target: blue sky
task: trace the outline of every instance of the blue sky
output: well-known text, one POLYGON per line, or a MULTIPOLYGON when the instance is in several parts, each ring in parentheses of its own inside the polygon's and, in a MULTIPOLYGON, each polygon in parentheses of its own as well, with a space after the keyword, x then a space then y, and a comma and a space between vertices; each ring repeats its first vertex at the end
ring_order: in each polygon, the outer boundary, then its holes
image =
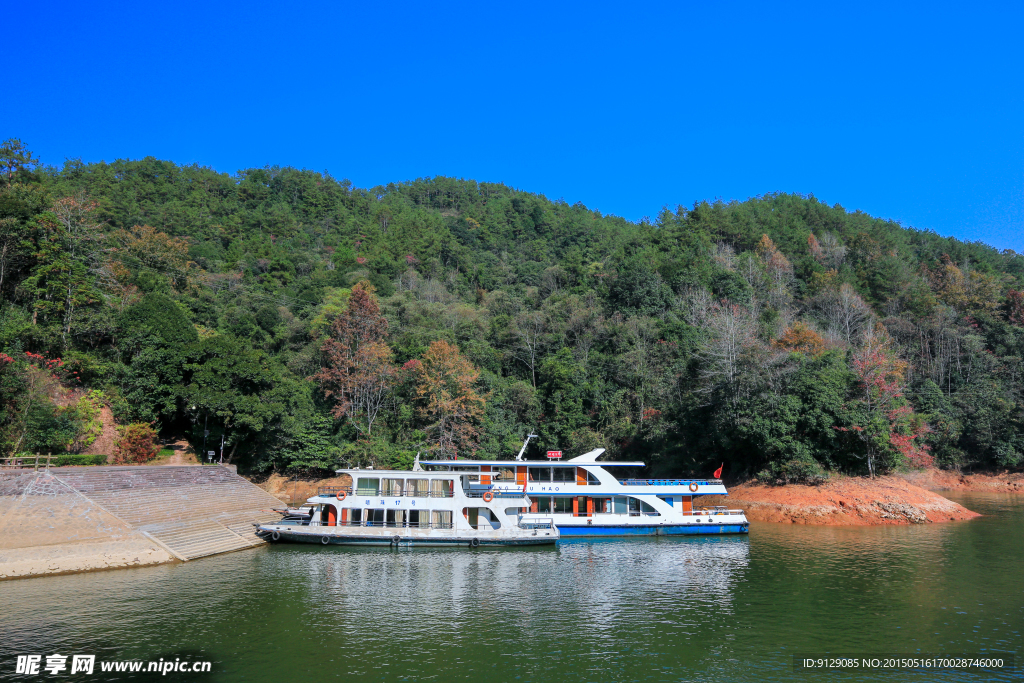
POLYGON ((1024 3, 896 4, 640 3, 344 3, 340 2, 70 3, 10 3, 4 12, 10 31, 0 114, 0 137, 19 137, 47 163, 153 156, 230 171, 273 163, 328 171, 361 187, 437 174, 498 182, 634 219, 699 199, 739 199, 774 191, 800 192, 912 226, 1024 252, 1024 3))

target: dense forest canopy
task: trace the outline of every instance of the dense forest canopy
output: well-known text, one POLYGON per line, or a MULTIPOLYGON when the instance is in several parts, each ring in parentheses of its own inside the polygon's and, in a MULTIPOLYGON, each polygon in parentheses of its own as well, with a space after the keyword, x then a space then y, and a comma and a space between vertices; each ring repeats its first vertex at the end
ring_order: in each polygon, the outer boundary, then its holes
POLYGON ((153 159, 41 166, 18 140, 7 140, 0 151, 0 445, 4 452, 74 451, 94 424, 95 401, 108 403, 120 425, 151 424, 163 437, 218 442, 243 470, 320 472, 340 465, 407 466, 417 452, 495 458, 513 455, 527 432, 539 434, 532 453, 555 448, 572 455, 600 445, 616 456, 647 460, 656 474, 708 473, 725 460, 727 475, 811 481, 826 471, 877 472, 934 462, 945 467, 1018 467, 1024 459, 1024 258, 828 205, 811 196, 770 194, 739 202, 697 202, 637 223, 500 185, 437 176, 361 190, 321 172, 273 166, 230 174, 153 159), (47 399, 62 386, 91 390, 81 402, 60 406, 47 399))

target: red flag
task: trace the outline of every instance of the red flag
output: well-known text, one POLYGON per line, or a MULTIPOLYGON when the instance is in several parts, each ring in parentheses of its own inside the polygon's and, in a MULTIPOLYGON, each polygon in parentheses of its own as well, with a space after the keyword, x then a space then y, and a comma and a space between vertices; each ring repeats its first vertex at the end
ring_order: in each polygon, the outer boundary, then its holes
POLYGON ((724 461, 723 463, 719 468, 715 470, 713 477, 718 480, 721 476, 722 470, 724 466, 724 461))

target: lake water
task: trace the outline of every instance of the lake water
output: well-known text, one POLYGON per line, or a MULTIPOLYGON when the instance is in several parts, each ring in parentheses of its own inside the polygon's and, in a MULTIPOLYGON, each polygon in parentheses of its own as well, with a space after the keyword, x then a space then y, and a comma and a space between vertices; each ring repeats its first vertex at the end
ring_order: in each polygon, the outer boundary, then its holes
POLYGON ((970 522, 886 528, 847 528, 752 524, 749 537, 572 540, 550 548, 497 550, 353 549, 282 545, 174 565, 0 583, 0 680, 121 680, 307 682, 326 680, 387 681, 955 681, 1020 680, 1024 666, 1024 499, 1010 495, 970 494, 956 500, 987 516, 970 522), (794 671, 793 654, 961 654, 1014 652, 1019 669, 1000 673, 953 671, 794 671), (212 660, 211 674, 15 676, 15 654, 96 654, 98 660, 212 660))

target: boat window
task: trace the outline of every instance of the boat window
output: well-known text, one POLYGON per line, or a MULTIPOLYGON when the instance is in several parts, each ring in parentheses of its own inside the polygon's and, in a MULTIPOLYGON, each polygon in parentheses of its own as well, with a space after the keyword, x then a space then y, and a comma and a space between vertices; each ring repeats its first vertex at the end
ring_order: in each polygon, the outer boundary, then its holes
POLYGON ((350 517, 349 522, 355 525, 361 525, 362 519, 362 509, 355 508, 350 510, 350 517))
POLYGON ((365 518, 366 526, 383 526, 385 519, 385 509, 367 509, 365 518))
POLYGON ((594 513, 603 513, 607 514, 612 512, 612 499, 608 498, 594 498, 594 513))
POLYGON ((576 479, 575 475, 576 469, 575 467, 553 467, 553 481, 560 482, 574 482, 576 479))
POLYGON ((429 516, 427 511, 413 510, 409 510, 409 527, 425 527, 429 526, 429 516))
POLYGON ((402 495, 404 479, 384 479, 382 482, 382 486, 381 495, 388 496, 400 496, 402 495))
POLYGON ((529 470, 529 476, 531 481, 535 481, 542 482, 551 481, 551 467, 531 467, 529 470))
POLYGON ((430 491, 431 497, 452 497, 453 493, 453 484, 452 480, 438 479, 433 479, 430 484, 430 491))
POLYGON ((587 481, 588 485, 599 485, 600 481, 594 473, 587 471, 587 481))
POLYGON ((649 504, 637 498, 629 497, 629 511, 631 515, 648 514, 658 514, 656 510, 649 504))
POLYGON ((536 498, 534 499, 537 504, 537 512, 542 513, 546 513, 550 514, 553 510, 552 498, 548 497, 544 497, 542 498, 536 498))
POLYGON ((627 504, 627 498, 623 497, 616 497, 612 499, 613 507, 613 513, 616 514, 624 515, 628 513, 627 504))
POLYGON ((431 512, 431 521, 435 529, 436 528, 452 528, 452 512, 449 510, 435 510, 431 512))
POLYGON ((406 485, 406 496, 425 497, 428 495, 428 479, 408 479, 406 485))
POLYGON ((493 479, 497 481, 513 481, 516 479, 514 469, 507 467, 502 467, 497 469, 493 479))
POLYGON ((572 497, 557 497, 553 499, 554 501, 554 513, 562 513, 571 514, 573 510, 572 501, 572 497))
POLYGON ((359 495, 377 495, 378 493, 380 480, 377 478, 358 478, 356 494, 359 495))
POLYGON ((392 510, 386 510, 385 522, 387 527, 405 527, 405 511, 401 510, 392 510))

